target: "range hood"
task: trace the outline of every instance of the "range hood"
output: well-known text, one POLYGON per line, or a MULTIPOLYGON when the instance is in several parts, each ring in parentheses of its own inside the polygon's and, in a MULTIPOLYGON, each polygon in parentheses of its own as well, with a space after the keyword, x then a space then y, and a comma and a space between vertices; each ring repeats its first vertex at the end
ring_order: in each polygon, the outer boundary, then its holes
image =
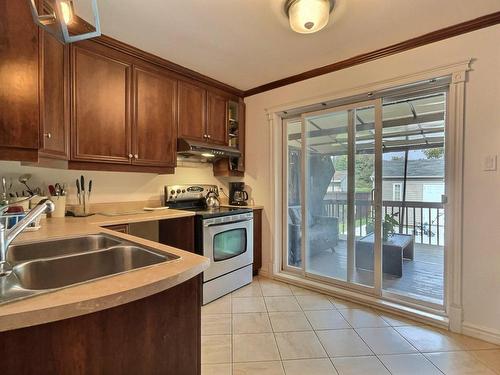
POLYGON ((181 156, 200 159, 203 159, 207 161, 216 160, 222 158, 237 158, 241 157, 241 153, 238 149, 231 147, 211 144, 203 142, 180 138, 177 145, 177 154, 181 156))

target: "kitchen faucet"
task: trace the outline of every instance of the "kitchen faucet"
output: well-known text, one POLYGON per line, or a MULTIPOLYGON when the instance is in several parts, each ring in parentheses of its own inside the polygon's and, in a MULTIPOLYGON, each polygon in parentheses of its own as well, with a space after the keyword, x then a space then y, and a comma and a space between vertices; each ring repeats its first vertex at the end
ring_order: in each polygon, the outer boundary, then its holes
MULTIPOLYGON (((50 200, 44 199, 37 204, 23 219, 19 221, 11 228, 7 229, 5 225, 0 222, 0 277, 7 276, 12 272, 12 267, 7 260, 7 255, 8 249, 11 243, 20 233, 40 216, 44 213, 50 213, 54 211, 55 207, 54 203, 50 200)), ((0 207, 0 215, 4 212, 8 206, 8 205, 0 207)), ((31 200, 34 196, 27 198, 27 200, 31 200)))

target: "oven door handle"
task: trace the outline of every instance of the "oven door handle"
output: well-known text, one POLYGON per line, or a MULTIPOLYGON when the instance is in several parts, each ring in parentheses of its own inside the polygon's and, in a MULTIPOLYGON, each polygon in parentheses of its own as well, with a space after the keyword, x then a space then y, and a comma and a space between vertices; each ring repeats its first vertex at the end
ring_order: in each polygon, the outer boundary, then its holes
POLYGON ((252 221, 253 219, 254 218, 250 218, 248 219, 236 220, 234 221, 226 222, 211 224, 203 224, 204 227, 213 227, 227 225, 239 223, 244 222, 252 221))

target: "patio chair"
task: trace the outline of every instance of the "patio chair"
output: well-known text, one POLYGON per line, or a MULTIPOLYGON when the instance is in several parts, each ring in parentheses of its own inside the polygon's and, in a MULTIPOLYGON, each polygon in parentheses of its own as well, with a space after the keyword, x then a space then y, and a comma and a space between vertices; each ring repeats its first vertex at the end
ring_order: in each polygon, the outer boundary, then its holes
MULTIPOLYGON (((308 213, 308 222, 309 255, 313 256, 321 252, 328 250, 334 253, 338 240, 338 218, 334 217, 318 216, 314 216, 308 213)), ((300 206, 290 206, 288 209, 289 226, 288 224, 289 232, 288 231, 289 238, 289 264, 297 266, 301 263, 301 225, 302 219, 300 206)))

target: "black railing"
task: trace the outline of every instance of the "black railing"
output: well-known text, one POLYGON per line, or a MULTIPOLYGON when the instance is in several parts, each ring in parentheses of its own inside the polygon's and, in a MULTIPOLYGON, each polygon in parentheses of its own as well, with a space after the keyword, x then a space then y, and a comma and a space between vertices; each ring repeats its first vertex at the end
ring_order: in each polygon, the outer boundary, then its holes
MULTIPOLYGON (((395 232, 414 235, 416 243, 443 246, 445 240, 444 235, 445 217, 443 204, 435 202, 419 202, 383 201, 383 218, 387 215, 391 215, 399 223, 399 227, 394 227, 395 232)), ((371 200, 359 199, 355 201, 355 230, 356 236, 363 236, 368 234, 373 224, 374 212, 373 204, 371 200)), ((328 199, 324 201, 324 215, 338 218, 339 234, 347 234, 347 201, 340 199, 328 199)))

